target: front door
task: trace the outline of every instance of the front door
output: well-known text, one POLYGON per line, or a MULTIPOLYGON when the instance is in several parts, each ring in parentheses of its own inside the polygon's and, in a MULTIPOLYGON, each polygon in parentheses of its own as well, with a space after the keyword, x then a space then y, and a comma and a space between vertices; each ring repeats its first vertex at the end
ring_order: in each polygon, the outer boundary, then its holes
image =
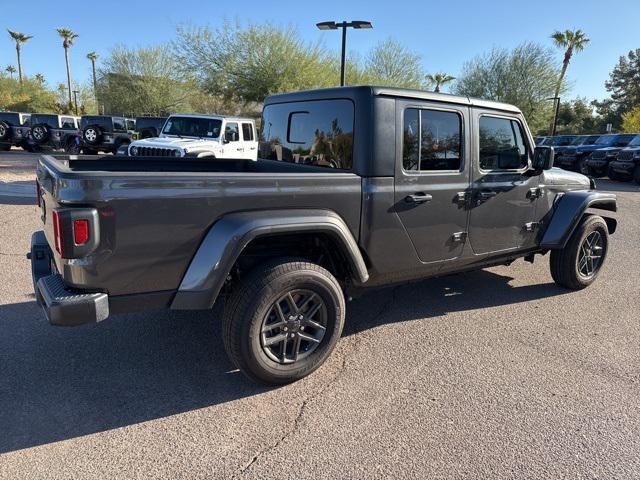
POLYGON ((475 255, 525 248, 534 243, 537 227, 534 221, 536 199, 540 196, 539 177, 532 174, 529 168, 533 150, 523 127, 522 119, 517 115, 498 115, 480 110, 474 110, 473 119, 475 132, 477 132, 478 144, 475 150, 476 157, 474 162, 472 190, 470 202, 469 233, 470 244, 475 255))
POLYGON ((402 137, 399 141, 402 153, 401 160, 396 166, 395 195, 395 209, 409 236, 420 260, 425 263, 454 259, 461 255, 466 238, 465 232, 468 212, 465 206, 465 199, 470 179, 468 121, 469 108, 465 107, 447 107, 427 102, 415 103, 398 101, 397 114, 401 127, 402 137))

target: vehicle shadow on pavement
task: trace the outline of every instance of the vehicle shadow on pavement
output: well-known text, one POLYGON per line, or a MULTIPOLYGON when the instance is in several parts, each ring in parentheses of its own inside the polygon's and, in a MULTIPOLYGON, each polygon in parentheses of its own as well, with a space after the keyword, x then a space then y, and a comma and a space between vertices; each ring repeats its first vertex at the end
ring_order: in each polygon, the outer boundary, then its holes
POLYGON ((438 317, 451 313, 526 302, 571 293, 553 283, 535 284, 514 287, 509 282, 515 278, 507 275, 501 275, 485 269, 404 284, 394 288, 381 289, 366 293, 361 299, 351 302, 347 310, 348 318, 345 330, 346 336, 384 324, 438 317), (377 304, 378 312, 371 315, 371 304, 377 304))
MULTIPOLYGON (((153 312, 116 316, 100 324, 70 328, 50 327, 35 302, 0 305, 0 454, 125 426, 252 396, 271 388, 256 385, 234 370, 224 351, 221 339, 220 306, 212 312, 153 312)), ((522 302, 554 296, 567 292, 551 284, 511 287, 509 277, 486 271, 479 271, 378 290, 349 303, 345 336, 383 324, 440 316, 446 313, 522 302)))
MULTIPOLYGON (((269 389, 249 381, 233 367, 227 358, 222 345, 219 321, 214 321, 211 312, 149 312, 112 317, 101 324, 70 328, 50 327, 35 302, 0 305, 0 454, 147 421, 255 395, 269 389)), ((214 310, 213 317, 220 315, 214 310)))

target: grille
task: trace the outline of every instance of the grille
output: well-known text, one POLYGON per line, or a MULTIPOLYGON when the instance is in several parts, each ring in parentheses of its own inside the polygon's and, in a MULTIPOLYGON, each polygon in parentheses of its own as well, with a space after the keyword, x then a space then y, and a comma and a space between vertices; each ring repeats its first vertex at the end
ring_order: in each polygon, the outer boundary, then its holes
POLYGON ((149 147, 143 146, 141 147, 137 147, 137 156, 151 156, 166 157, 170 157, 174 156, 175 149, 168 148, 154 147, 149 147))
POLYGON ((634 155, 634 152, 630 151, 622 151, 624 152, 620 152, 617 157, 618 160, 632 160, 634 155))
POLYGON ((605 159, 606 157, 606 152, 604 151, 595 151, 591 154, 591 158, 596 159, 605 159))

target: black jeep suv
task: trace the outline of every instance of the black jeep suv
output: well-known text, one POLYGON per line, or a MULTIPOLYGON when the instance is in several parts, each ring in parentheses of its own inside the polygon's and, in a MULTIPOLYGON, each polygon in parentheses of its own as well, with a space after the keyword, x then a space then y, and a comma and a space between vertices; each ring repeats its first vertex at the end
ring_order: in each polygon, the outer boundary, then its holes
POLYGON ((24 147, 28 135, 30 114, 14 112, 0 112, 0 150, 7 151, 14 145, 24 147))
POLYGON ((115 153, 123 145, 127 145, 131 143, 136 121, 122 117, 102 116, 83 116, 81 119, 81 129, 82 151, 87 154, 95 154, 101 151, 115 153))
POLYGON ((596 150, 592 152, 583 164, 583 167, 581 173, 598 178, 606 175, 608 171, 609 162, 615 159, 618 153, 638 136, 635 134, 619 134, 614 136, 614 138, 608 146, 596 150))
POLYGON ((152 138, 156 138, 159 134, 167 119, 167 117, 137 117, 135 121, 136 130, 138 139, 152 138))
POLYGON ((613 180, 626 181, 632 179, 638 184, 640 185, 640 135, 638 135, 629 143, 627 147, 619 151, 615 159, 609 162, 608 173, 608 177, 613 180))
POLYGON ((26 149, 30 151, 39 151, 45 149, 64 149, 66 153, 75 154, 80 152, 78 123, 79 118, 71 115, 39 114, 31 114, 30 123, 31 126, 26 144, 26 149))

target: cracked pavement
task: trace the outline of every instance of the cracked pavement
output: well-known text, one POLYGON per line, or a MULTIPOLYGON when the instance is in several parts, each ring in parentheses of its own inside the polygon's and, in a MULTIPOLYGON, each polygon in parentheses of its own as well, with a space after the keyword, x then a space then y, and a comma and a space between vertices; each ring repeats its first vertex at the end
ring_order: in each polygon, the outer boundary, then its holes
POLYGON ((40 478, 226 478, 249 479, 306 478, 638 478, 640 474, 640 325, 638 321, 640 264, 640 194, 635 186, 602 181, 598 185, 619 190, 619 231, 612 237, 611 254, 597 284, 581 292, 566 292, 551 283, 547 258, 537 258, 534 266, 519 260, 512 265, 373 291, 348 304, 346 330, 334 354, 314 375, 294 384, 276 389, 256 386, 234 371, 223 351, 218 312, 149 312, 115 317, 97 325, 65 329, 48 326, 33 300, 28 262, 23 256, 38 222, 36 208, 27 201, 0 198, 0 265, 3 276, 0 285, 0 479, 40 478))

